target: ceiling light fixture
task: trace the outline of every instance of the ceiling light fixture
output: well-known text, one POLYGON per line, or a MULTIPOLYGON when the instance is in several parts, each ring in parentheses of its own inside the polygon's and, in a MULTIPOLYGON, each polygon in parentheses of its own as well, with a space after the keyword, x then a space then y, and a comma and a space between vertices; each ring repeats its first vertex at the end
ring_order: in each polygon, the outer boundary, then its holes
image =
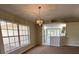
POLYGON ((41 6, 38 7, 39 11, 39 17, 36 21, 36 25, 37 23, 39 26, 43 26, 42 25, 44 22, 42 18, 41 20, 40 12, 41 6))

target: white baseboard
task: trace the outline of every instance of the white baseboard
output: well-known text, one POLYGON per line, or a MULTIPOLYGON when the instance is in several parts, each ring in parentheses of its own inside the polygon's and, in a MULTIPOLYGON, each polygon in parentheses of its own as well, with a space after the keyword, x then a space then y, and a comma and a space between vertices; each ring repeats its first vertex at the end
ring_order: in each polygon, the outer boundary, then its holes
POLYGON ((68 44, 65 46, 70 46, 79 47, 79 45, 72 44, 68 44))
POLYGON ((36 44, 34 45, 29 46, 27 49, 25 49, 19 53, 21 54, 26 51, 36 46, 36 44))

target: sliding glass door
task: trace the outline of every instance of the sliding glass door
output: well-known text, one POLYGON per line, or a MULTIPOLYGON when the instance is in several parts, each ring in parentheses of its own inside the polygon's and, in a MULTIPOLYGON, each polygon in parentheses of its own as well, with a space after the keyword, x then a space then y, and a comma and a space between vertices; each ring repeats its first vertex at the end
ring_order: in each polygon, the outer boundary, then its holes
POLYGON ((50 32, 50 45, 53 46, 60 46, 60 42, 61 30, 60 28, 54 28, 49 30, 50 32))
POLYGON ((44 35, 45 33, 43 42, 44 44, 42 45, 50 45, 54 46, 58 44, 59 46, 60 41, 59 43, 61 33, 61 29, 59 28, 49 28, 45 30, 44 35))

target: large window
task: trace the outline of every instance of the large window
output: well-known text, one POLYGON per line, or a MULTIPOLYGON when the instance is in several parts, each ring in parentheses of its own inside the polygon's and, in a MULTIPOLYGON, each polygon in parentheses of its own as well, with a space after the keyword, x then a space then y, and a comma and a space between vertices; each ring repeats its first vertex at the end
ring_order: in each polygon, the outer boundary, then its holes
POLYGON ((25 45, 28 45, 30 43, 30 39, 29 36, 30 38, 29 33, 29 26, 19 25, 18 25, 14 23, 3 21, 0 22, 1 24, 1 28, 2 36, 4 47, 5 52, 7 52, 15 50, 15 49, 25 45))
POLYGON ((30 34, 29 31, 29 27, 27 26, 19 25, 19 30, 20 38, 21 46, 25 45, 30 43, 29 37, 30 39, 29 34, 30 34))

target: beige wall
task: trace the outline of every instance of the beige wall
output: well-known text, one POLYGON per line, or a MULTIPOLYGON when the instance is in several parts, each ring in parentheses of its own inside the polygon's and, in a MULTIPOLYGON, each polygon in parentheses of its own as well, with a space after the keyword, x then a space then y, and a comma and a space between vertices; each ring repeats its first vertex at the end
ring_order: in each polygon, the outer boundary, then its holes
POLYGON ((42 27, 41 27, 37 25, 36 26, 34 30, 36 31, 36 37, 35 35, 36 39, 36 43, 39 45, 43 44, 42 43, 42 27))
POLYGON ((66 44, 70 46, 79 46, 79 22, 73 22, 71 23, 67 23, 67 43, 66 44))
MULTIPOLYGON (((12 14, 2 10, 0 10, 0 18, 1 20, 5 20, 19 24, 27 25, 30 26, 30 34, 31 44, 32 46, 36 44, 37 43, 36 38, 36 30, 37 32, 35 24, 29 21, 27 20, 29 19, 24 19, 12 14)), ((19 52, 17 52, 18 54, 21 50, 24 50, 24 48, 27 49, 24 47, 23 49, 21 48, 19 52)), ((2 48, 2 47, 3 46, 0 46, 0 52, 2 48)), ((0 41, 2 40, 1 38, 0 41)), ((0 34, 0 36, 1 36, 1 35, 0 34)), ((0 44, 1 45, 1 42, 0 44)))
POLYGON ((41 45, 42 45, 42 27, 37 27, 38 33, 37 31, 38 37, 38 44, 41 45))

